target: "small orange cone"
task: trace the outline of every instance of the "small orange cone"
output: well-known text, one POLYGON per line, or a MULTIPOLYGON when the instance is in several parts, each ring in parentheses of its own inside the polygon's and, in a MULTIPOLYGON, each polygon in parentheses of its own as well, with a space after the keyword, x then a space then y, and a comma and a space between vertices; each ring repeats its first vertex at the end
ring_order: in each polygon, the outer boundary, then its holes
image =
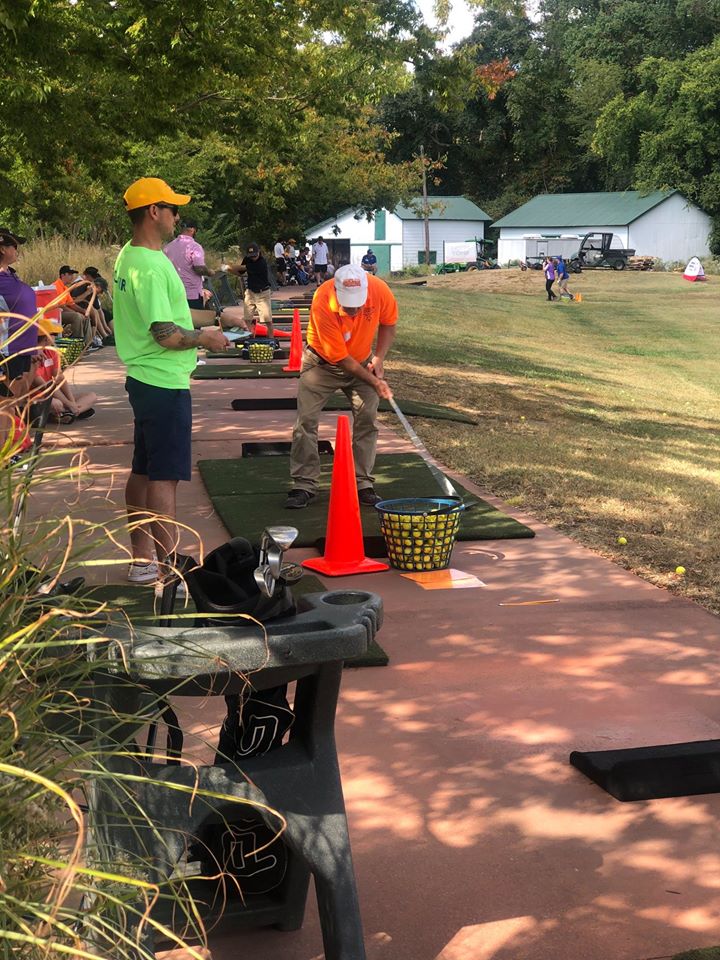
MULTIPOLYGON (((268 337, 268 329, 266 325, 261 323, 256 323, 254 327, 254 336, 259 337, 268 337)), ((275 330, 273 336, 278 339, 289 339, 292 335, 285 331, 275 330)))
POLYGON ((575 302, 582 302, 583 298, 581 293, 579 293, 575 295, 575 302))
POLYGON ((286 372, 296 372, 301 370, 302 358, 302 336, 300 322, 299 310, 295 307, 293 315, 293 320, 290 345, 289 363, 282 369, 286 372))
POLYGON ((389 569, 388 565, 365 557, 360 512, 350 434, 348 416, 338 416, 324 558, 304 560, 302 566, 328 576, 338 576, 385 571, 389 569))

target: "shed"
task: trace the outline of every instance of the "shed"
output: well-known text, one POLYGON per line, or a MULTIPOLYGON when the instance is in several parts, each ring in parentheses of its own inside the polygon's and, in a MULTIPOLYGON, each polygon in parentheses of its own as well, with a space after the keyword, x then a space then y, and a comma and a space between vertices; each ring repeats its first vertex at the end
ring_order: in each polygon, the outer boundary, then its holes
MULTIPOLYGON (((366 213, 350 208, 305 230, 307 238, 315 240, 320 235, 328 243, 335 266, 348 262, 359 263, 369 246, 377 257, 380 275, 424 262, 425 249, 423 215, 423 201, 421 197, 413 200, 408 206, 399 205, 392 211, 383 208, 373 212, 368 220, 366 213)), ((439 263, 444 261, 444 243, 483 239, 486 225, 492 219, 471 200, 461 196, 451 197, 429 197, 430 263, 439 263)))
POLYGON ((538 238, 556 239, 570 235, 583 235, 589 232, 609 232, 615 235, 614 246, 635 249, 637 255, 652 256, 667 261, 686 261, 693 256, 703 257, 709 254, 708 240, 711 227, 711 218, 677 190, 660 190, 645 194, 635 191, 558 194, 541 194, 494 223, 500 230, 498 245, 498 259, 501 264, 525 259, 530 255, 528 244, 538 238))

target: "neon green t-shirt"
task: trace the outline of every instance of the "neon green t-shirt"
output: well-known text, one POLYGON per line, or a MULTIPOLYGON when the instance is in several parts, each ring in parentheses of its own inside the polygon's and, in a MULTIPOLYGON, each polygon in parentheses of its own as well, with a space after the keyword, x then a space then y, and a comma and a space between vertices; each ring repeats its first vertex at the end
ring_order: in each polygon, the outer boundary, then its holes
POLYGON ((179 328, 193 329, 193 325, 184 287, 175 268, 164 252, 132 245, 128 241, 118 256, 114 267, 113 300, 114 334, 118 354, 126 367, 128 376, 146 384, 169 389, 189 389, 190 375, 196 367, 197 355, 195 349, 173 350, 162 347, 154 339, 150 331, 153 322, 175 322, 179 328))

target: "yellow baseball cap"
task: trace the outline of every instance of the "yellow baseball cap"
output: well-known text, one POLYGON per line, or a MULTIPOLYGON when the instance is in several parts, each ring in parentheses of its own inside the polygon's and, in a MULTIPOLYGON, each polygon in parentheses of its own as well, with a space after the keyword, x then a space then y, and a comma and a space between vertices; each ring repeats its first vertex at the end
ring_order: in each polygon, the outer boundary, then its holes
POLYGON ((63 328, 60 322, 46 316, 42 316, 38 321, 39 331, 41 335, 50 336, 62 333, 63 328))
POLYGON ((164 203, 179 206, 185 205, 190 202, 192 196, 175 193, 169 185, 162 179, 150 177, 137 179, 126 191, 123 198, 127 210, 137 209, 156 203, 164 203))

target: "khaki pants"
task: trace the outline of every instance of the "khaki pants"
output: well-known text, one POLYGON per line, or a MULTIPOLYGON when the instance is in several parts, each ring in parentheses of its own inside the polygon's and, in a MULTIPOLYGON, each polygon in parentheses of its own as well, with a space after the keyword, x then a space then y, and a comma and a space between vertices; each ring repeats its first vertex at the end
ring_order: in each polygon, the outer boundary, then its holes
POLYGON ((373 471, 375 461, 378 429, 376 421, 379 398, 373 387, 350 375, 337 366, 323 362, 307 348, 304 352, 297 398, 298 415, 294 430, 291 455, 291 474, 293 489, 302 489, 316 493, 320 474, 320 460, 318 452, 318 420, 327 398, 340 389, 351 402, 353 418, 353 436, 352 447, 358 489, 372 487, 374 482, 373 471))
POLYGON ((62 310, 61 315, 62 325, 70 324, 72 329, 72 337, 84 340, 86 346, 91 343, 93 335, 91 322, 89 318, 74 311, 66 310, 62 310))
POLYGON ((261 323, 272 326, 271 289, 257 293, 253 292, 249 288, 245 290, 244 299, 244 317, 245 321, 249 326, 253 320, 253 308, 255 308, 261 323))

